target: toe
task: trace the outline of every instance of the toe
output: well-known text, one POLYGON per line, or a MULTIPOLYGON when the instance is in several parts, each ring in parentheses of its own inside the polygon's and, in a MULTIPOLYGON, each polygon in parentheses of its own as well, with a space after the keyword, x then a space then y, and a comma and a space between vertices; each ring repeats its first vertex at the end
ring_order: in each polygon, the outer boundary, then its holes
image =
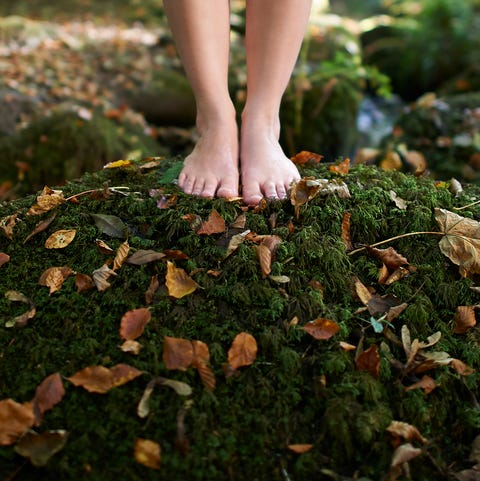
POLYGON ((263 191, 266 198, 269 199, 278 199, 277 190, 277 186, 272 182, 267 182, 263 187, 263 191))
POLYGON ((195 184, 195 179, 187 177, 183 183, 183 186, 181 186, 183 192, 189 195, 190 195, 194 192, 193 191, 195 184))
POLYGON ((212 180, 207 180, 204 184, 203 189, 201 194, 199 194, 201 197, 210 198, 214 197, 217 189, 218 183, 216 179, 210 179, 212 180))
POLYGON ((285 199, 287 196, 287 191, 284 185, 280 184, 281 185, 278 185, 276 190, 278 199, 285 199))
POLYGON ((201 179, 196 179, 196 180, 192 189, 192 190, 191 194, 195 196, 203 196, 204 189, 205 185, 205 180, 200 178, 201 179))

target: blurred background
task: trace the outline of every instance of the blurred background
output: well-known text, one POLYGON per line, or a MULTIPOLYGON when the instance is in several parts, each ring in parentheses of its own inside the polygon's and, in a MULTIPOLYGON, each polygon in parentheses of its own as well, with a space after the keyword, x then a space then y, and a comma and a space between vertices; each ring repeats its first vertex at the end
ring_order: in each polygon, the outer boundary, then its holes
MULTIPOLYGON (((184 156, 195 143, 195 104, 173 43, 160 0, 120 0, 99 2, 91 0, 2 0, 0 7, 0 201, 9 200, 101 168, 105 163, 120 159, 135 159, 151 156, 184 156)), ((480 183, 480 0, 315 0, 309 27, 296 68, 283 101, 281 143, 289 156, 305 149, 324 155, 326 163, 350 156, 352 162, 378 164, 381 168, 401 170, 448 180, 453 177, 466 182, 480 183)), ((232 24, 230 86, 231 94, 240 112, 246 93, 245 53, 243 47, 245 0, 232 0, 232 24)))

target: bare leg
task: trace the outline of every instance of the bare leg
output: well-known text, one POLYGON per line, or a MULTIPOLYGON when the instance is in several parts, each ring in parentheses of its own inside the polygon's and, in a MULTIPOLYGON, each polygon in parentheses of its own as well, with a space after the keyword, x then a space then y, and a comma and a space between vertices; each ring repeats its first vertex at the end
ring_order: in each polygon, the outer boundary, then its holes
POLYGON ((311 0, 247 0, 246 37, 247 71, 247 100, 242 116, 242 128, 240 153, 241 161, 243 200, 249 204, 257 204, 263 197, 272 198, 284 198, 291 183, 300 177, 295 165, 284 154, 278 142, 280 131, 279 111, 281 99, 287 86, 297 58, 305 32, 310 12, 311 0))
POLYGON ((229 0, 164 0, 164 6, 177 47, 195 96, 197 108, 197 126, 200 137, 193 151, 185 160, 183 169, 179 177, 179 186, 185 193, 206 197, 234 197, 238 195, 238 134, 235 117, 235 110, 228 91, 228 73, 230 30, 229 0))

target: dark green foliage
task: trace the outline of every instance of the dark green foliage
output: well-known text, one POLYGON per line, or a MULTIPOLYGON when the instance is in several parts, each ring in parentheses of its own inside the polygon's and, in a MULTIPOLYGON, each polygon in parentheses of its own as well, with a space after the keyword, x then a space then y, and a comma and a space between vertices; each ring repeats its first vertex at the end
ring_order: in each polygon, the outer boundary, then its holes
MULTIPOLYGON (((414 424, 432 443, 426 448, 439 465, 461 469, 480 426, 480 416, 473 401, 479 390, 479 374, 462 377, 446 365, 429 373, 439 385, 429 396, 418 390, 406 392, 404 388, 417 380, 416 375, 403 376, 391 359, 406 363, 404 349, 371 328, 369 313, 356 311, 363 305, 354 297, 353 275, 381 294, 393 294, 410 305, 389 328, 399 338, 402 325, 407 324, 413 337, 422 341, 439 329, 443 336, 437 348, 475 368, 480 365, 480 336, 476 327, 464 335, 452 334, 452 320, 457 305, 475 305, 477 296, 470 288, 475 280, 461 278, 456 267, 438 251, 438 236, 411 236, 391 243, 418 271, 390 286, 377 285, 378 262, 363 252, 348 256, 340 237, 343 213, 350 212, 352 242, 357 246, 420 230, 438 231, 433 215, 433 207, 452 209, 479 192, 473 185, 459 198, 428 180, 363 166, 356 167, 345 178, 352 197, 318 196, 301 208, 298 220, 289 201, 269 203, 264 211, 246 211, 246 227, 259 234, 276 234, 282 238, 272 269, 275 276, 286 275, 291 281, 283 285, 262 276, 253 243, 248 240, 225 260, 225 235, 198 236, 182 216, 194 213, 206 219, 214 207, 229 225, 242 211, 240 203, 221 200, 204 200, 180 194, 173 184, 163 184, 164 194, 179 193, 176 206, 159 210, 148 189, 157 188, 162 174, 176 169, 175 158, 162 164, 160 172, 141 173, 134 168, 105 170, 65 184, 65 196, 104 186, 128 186, 130 195, 111 194, 105 198, 80 196, 77 203, 62 203, 52 226, 23 245, 23 240, 40 219, 24 214, 34 200, 33 195, 2 206, 2 216, 20 213, 12 242, 0 234, 0 251, 11 255, 11 261, 0 268, 0 398, 26 402, 33 397, 36 386, 47 376, 58 371, 66 377, 87 366, 129 363, 145 373, 139 378, 104 395, 91 394, 64 381, 67 393, 62 402, 47 413, 39 431, 62 428, 70 432, 67 445, 40 470, 24 464, 17 477, 23 480, 186 480, 285 480, 285 472, 293 479, 331 479, 327 472, 380 479, 388 472, 393 450, 385 429, 393 419, 414 424), (123 240, 109 238, 96 228, 91 213, 118 215, 129 228, 129 245, 134 249, 181 249, 190 259, 172 261, 190 273, 202 288, 179 300, 169 297, 164 282, 167 265, 161 261, 142 266, 122 265, 108 290, 77 293, 71 276, 59 291, 49 296, 47 288, 38 285, 38 277, 47 267, 68 265, 75 271, 90 274, 108 259, 96 249, 95 240, 100 237, 116 249, 123 240), (165 335, 207 342, 218 386, 212 393, 205 389, 195 371, 166 371, 162 356, 165 335), (184 455, 175 446, 177 415, 185 400, 167 388, 156 387, 151 399, 151 414, 143 420, 136 416, 136 407, 149 380, 158 375, 188 382, 193 388, 193 404, 184 421, 190 448, 184 455), (151 305, 152 320, 139 340, 144 347, 136 358, 120 351, 119 321, 127 310, 146 306, 145 294, 152 275, 157 275, 161 285, 151 305), (227 380, 221 369, 234 336, 245 330, 254 336, 259 348, 256 362, 227 380), (163 455, 161 469, 157 474, 133 461, 133 442, 138 437, 160 442, 163 455), (366 348, 377 344, 381 359, 379 380, 355 367, 355 353, 338 347, 341 340, 366 348), (38 313, 25 328, 6 329, 3 323, 27 308, 4 298, 5 290, 18 289, 34 301, 38 313), (337 322, 341 330, 330 340, 316 341, 301 327, 320 316, 337 322), (43 246, 48 235, 59 228, 77 228, 77 237, 66 249, 48 252, 43 246), (290 443, 314 443, 313 450, 298 456, 285 448, 290 443), (391 189, 408 202, 407 211, 398 210, 388 194, 391 189), (278 213, 276 228, 270 228, 270 214, 278 213), (221 269, 218 278, 206 273, 210 269, 221 269)), ((25 461, 9 447, 0 448, 1 479, 13 473, 25 461)), ((415 479, 444 479, 426 455, 411 466, 415 479)), ((321 178, 333 176, 324 166, 302 172, 321 178)), ((463 215, 478 213, 476 206, 463 215)))

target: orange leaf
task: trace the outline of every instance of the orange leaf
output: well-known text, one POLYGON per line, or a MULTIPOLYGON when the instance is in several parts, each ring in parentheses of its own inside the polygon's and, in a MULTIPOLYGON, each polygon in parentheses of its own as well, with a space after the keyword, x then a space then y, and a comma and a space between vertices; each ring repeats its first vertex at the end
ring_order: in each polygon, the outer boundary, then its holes
POLYGON ((198 286, 198 285, 192 278, 188 276, 184 270, 180 268, 176 268, 173 262, 167 261, 167 265, 166 284, 168 290, 168 294, 173 297, 177 298, 181 298, 194 292, 198 286))
POLYGON ((465 333, 476 325, 475 310, 475 306, 458 306, 454 318, 454 326, 453 333, 458 334, 463 334, 465 333))
POLYGON ((384 263, 387 268, 390 272, 394 271, 400 267, 409 265, 408 260, 400 254, 392 247, 385 249, 378 249, 370 246, 366 246, 366 249, 369 254, 377 258, 384 263))
POLYGON ((380 367, 380 358, 377 347, 374 343, 372 346, 363 352, 359 355, 356 361, 356 366, 358 370, 363 371, 367 371, 374 377, 378 379, 379 375, 380 367))
POLYGON ((170 259, 180 260, 184 260, 189 259, 188 255, 179 250, 165 249, 163 252, 165 256, 166 256, 170 259))
POLYGON ((139 463, 145 466, 156 470, 160 469, 161 457, 161 448, 159 444, 153 441, 146 439, 136 438, 134 446, 134 459, 139 463))
POLYGON ((73 240, 76 234, 76 229, 71 229, 69 230, 59 230, 50 235, 45 242, 45 247, 48 249, 62 249, 68 246, 73 240))
POLYGON ((90 392, 101 393, 105 393, 114 387, 120 386, 141 375, 142 372, 130 366, 124 364, 120 364, 109 369, 103 366, 89 366, 79 371, 67 379, 76 386, 80 386, 90 392))
POLYGON ((192 341, 193 353, 193 365, 197 370, 204 385, 207 389, 212 390, 214 389, 216 384, 215 377, 208 364, 210 357, 208 345, 201 341, 196 340, 192 341))
POLYGON ((184 339, 165 336, 164 341, 163 360, 167 369, 178 369, 184 371, 188 369, 194 360, 194 349, 191 341, 184 339))
POLYGON ((428 394, 434 390, 437 386, 437 385, 434 379, 427 375, 424 375, 421 379, 421 380, 405 388, 405 391, 408 391, 418 389, 423 389, 424 393, 428 394))
POLYGON ((226 225, 224 220, 214 208, 210 214, 208 220, 202 223, 200 227, 197 231, 197 234, 202 235, 209 235, 226 232, 226 225))
POLYGON ((20 436, 28 429, 33 426, 35 419, 32 404, 28 403, 20 404, 11 399, 0 400, 0 446, 5 446, 15 443, 20 436))
POLYGON ((350 234, 350 230, 351 224, 350 226, 351 215, 349 212, 345 212, 343 216, 342 222, 341 225, 341 238, 345 245, 345 247, 347 251, 351 250, 353 246, 352 245, 350 234))
POLYGON ((305 204, 310 200, 314 198, 319 192, 321 188, 321 185, 315 181, 313 177, 307 177, 301 179, 293 185, 290 193, 290 197, 291 203, 294 207, 296 220, 299 218, 300 211, 300 207, 305 204))
POLYGON ((120 335, 123 339, 128 340, 134 340, 141 336, 147 323, 151 320, 151 314, 149 308, 140 308, 132 310, 125 313, 121 320, 120 329, 120 335))
POLYGON ((234 369, 238 369, 239 367, 251 365, 255 361, 257 354, 257 344, 255 339, 250 333, 242 332, 235 337, 231 346, 228 352, 228 364, 234 369))
POLYGON ((124 241, 118 248, 114 259, 113 268, 114 271, 118 270, 123 264, 127 258, 129 253, 130 247, 128 243, 128 241, 124 241))
POLYGON ((65 280, 71 275, 73 271, 67 266, 61 267, 52 267, 44 271, 41 275, 38 282, 40 285, 48 287, 50 288, 49 295, 60 290, 65 280))
POLYGON ((339 331, 340 327, 337 323, 331 320, 323 318, 319 318, 306 324, 303 328, 306 332, 316 339, 321 340, 325 340, 330 338, 339 331))
POLYGON ((450 366, 458 373, 463 376, 467 376, 472 374, 476 371, 471 367, 461 361, 462 360, 456 359, 452 359, 450 363, 450 366))
POLYGON ((145 294, 145 298, 146 304, 151 304, 153 301, 153 297, 159 287, 159 283, 158 276, 154 274, 151 278, 149 286, 146 291, 145 294))
POLYGON ((307 151, 301 151, 291 158, 292 162, 296 164, 297 165, 304 165, 308 163, 316 164, 320 162, 323 158, 323 156, 319 154, 314 153, 307 151))
POLYGON ((62 400, 65 392, 61 377, 59 373, 55 373, 44 379, 36 389, 34 398, 32 402, 33 404, 33 409, 36 420, 36 425, 39 426, 42 420, 43 414, 47 411, 51 409, 62 400))
POLYGON ((262 271, 262 277, 265 278, 269 275, 271 271, 272 255, 271 250, 263 243, 255 247, 255 250, 260 263, 261 273, 262 271))
POLYGON ((344 176, 349 173, 350 165, 350 160, 351 159, 347 158, 346 159, 337 165, 331 165, 329 169, 330 171, 331 172, 336 173, 342 176, 344 176))
POLYGON ((89 275, 80 273, 76 273, 75 278, 75 285, 77 289, 77 292, 82 292, 90 289, 94 287, 95 285, 94 281, 93 280, 89 275))
POLYGON ((9 255, 2 252, 0 252, 0 267, 2 266, 10 261, 10 257, 9 255))
POLYGON ((313 448, 314 444, 290 444, 286 446, 289 450, 297 454, 301 454, 305 453, 309 451, 313 448))

